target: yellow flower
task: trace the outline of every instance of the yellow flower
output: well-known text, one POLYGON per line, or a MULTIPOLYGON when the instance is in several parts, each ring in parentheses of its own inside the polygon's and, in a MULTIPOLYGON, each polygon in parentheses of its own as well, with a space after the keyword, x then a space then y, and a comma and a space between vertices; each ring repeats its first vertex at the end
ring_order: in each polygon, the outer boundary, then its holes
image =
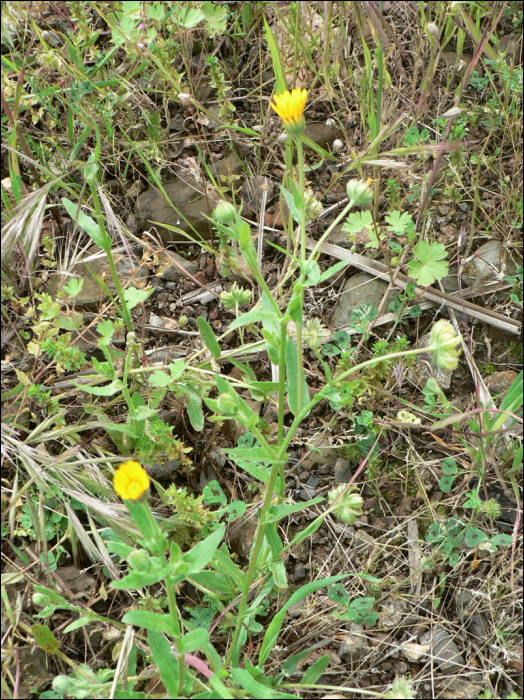
POLYGON ((138 500, 149 488, 150 481, 146 472, 138 462, 130 460, 121 464, 115 473, 113 481, 116 493, 124 500, 138 500))
POLYGON ((303 114, 308 94, 307 89, 302 89, 296 88, 291 91, 287 90, 279 95, 274 95, 274 102, 270 103, 272 108, 281 118, 288 133, 297 136, 303 132, 305 125, 305 121, 303 114))

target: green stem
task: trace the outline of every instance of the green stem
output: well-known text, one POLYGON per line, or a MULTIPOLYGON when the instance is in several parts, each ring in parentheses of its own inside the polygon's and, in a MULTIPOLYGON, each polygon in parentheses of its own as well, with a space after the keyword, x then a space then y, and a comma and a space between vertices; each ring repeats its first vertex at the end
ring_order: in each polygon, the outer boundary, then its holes
POLYGON ((255 576, 258 565, 258 560, 263 542, 266 526, 266 520, 269 508, 271 504, 273 490, 280 465, 280 461, 274 460, 267 486, 267 490, 261 512, 254 546, 250 556, 250 562, 238 611, 237 622, 230 647, 226 658, 224 662, 223 668, 227 668, 235 654, 236 647, 240 636, 247 605, 247 600, 251 584, 255 576))
MULTIPOLYGON (((287 322, 281 321, 280 351, 279 360, 279 383, 278 406, 278 439, 277 444, 282 444, 283 438, 283 424, 284 414, 285 392, 285 361, 286 353, 287 331, 287 322)), ((285 485, 284 472, 284 466, 282 465, 280 476, 280 490, 279 497, 283 498, 285 485)))
POLYGON ((333 230, 347 214, 354 204, 354 200, 350 200, 349 202, 343 210, 332 223, 317 242, 310 255, 310 259, 313 259, 314 257, 319 251, 322 244, 330 234, 333 230))
MULTIPOLYGON (((304 194, 305 190, 304 183, 304 168, 303 149, 301 137, 299 136, 295 139, 297 150, 297 161, 299 177, 299 186, 301 203, 300 218, 300 258, 303 264, 306 259, 306 228, 305 205, 304 194)), ((297 350, 297 411, 300 411, 302 404, 303 364, 302 332, 303 300, 303 284, 300 293, 300 312, 295 315, 297 350)), ((301 272, 301 278, 304 274, 304 268, 301 272)))
MULTIPOLYGON (((178 693, 180 697, 184 686, 185 666, 185 662, 183 650, 182 636, 175 594, 175 585, 171 575, 166 573, 165 580, 170 615, 173 626, 174 632, 173 636, 178 658, 178 670, 179 674, 178 683, 178 693)), ((145 509, 151 527, 151 531, 162 535, 148 503, 145 509)), ((167 566, 167 562, 164 549, 160 546, 156 548, 156 552, 167 566)))

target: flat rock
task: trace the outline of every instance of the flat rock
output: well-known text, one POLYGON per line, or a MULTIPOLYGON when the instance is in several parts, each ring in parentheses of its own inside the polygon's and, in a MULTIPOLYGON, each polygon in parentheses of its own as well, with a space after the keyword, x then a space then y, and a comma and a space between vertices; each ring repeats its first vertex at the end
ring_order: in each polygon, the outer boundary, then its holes
POLYGON ((342 223, 335 227, 328 237, 328 241, 335 245, 348 249, 352 247, 353 242, 349 240, 347 231, 343 231, 342 228, 344 224, 342 223))
POLYGON ((419 640, 422 644, 429 640, 432 655, 440 670, 445 673, 463 671, 465 662, 463 657, 450 632, 444 626, 436 624, 433 629, 427 633, 419 640))
POLYGON ((505 276, 513 273, 518 265, 511 258, 500 242, 496 240, 490 240, 479 248, 475 253, 475 258, 462 267, 462 278, 465 283, 473 286, 494 281, 504 281, 505 276))
POLYGON ((504 371, 498 371, 489 376, 486 382, 488 388, 493 396, 498 395, 504 395, 518 377, 518 373, 512 370, 506 370, 504 371))
POLYGON ((169 230, 162 225, 166 224, 178 228, 195 238, 211 239, 213 235, 212 224, 206 219, 205 215, 210 215, 220 196, 213 190, 207 192, 207 199, 204 193, 204 183, 198 183, 189 173, 164 182, 163 187, 168 197, 169 201, 155 188, 151 188, 144 192, 138 197, 136 208, 140 215, 146 222, 148 228, 155 227, 164 245, 169 245, 172 241, 187 240, 182 234, 169 230))
POLYGON ((349 461, 340 457, 336 459, 335 466, 334 477, 335 475, 335 483, 338 484, 348 483, 352 475, 352 470, 351 470, 349 461))
POLYGON ((155 271, 156 277, 167 282, 178 282, 184 275, 183 271, 176 265, 174 261, 178 262, 190 274, 195 275, 199 268, 198 264, 194 261, 190 260, 175 252, 171 251, 162 251, 159 256, 159 264, 155 271))
MULTIPOLYGON (((319 146, 325 149, 329 146, 331 146, 336 138, 336 131, 330 126, 323 122, 315 122, 306 124, 304 134, 319 146)), ((311 151, 306 145, 304 150, 311 151)))
POLYGON ((369 644, 367 639, 364 634, 362 625, 351 623, 350 628, 350 633, 344 636, 343 641, 338 650, 338 655, 344 663, 349 663, 358 661, 369 649, 369 644))
MULTIPOLYGON (((59 273, 51 276, 46 285, 46 290, 54 299, 62 288, 72 277, 83 279, 84 283, 81 291, 75 298, 75 308, 97 311, 100 305, 110 298, 87 270, 86 263, 92 272, 103 279, 112 296, 116 296, 116 289, 105 252, 102 257, 86 262, 80 262, 74 265, 67 275, 59 273)), ((147 285, 148 269, 136 262, 129 259, 128 255, 114 255, 113 259, 122 287, 128 287, 143 288, 147 285)), ((90 257, 94 251, 93 247, 87 252, 86 257, 90 257)))
MULTIPOLYGON (((369 305, 378 308, 385 294, 388 287, 388 283, 364 272, 360 272, 351 276, 345 284, 341 294, 333 312, 330 322, 331 328, 336 328, 349 325, 352 321, 351 312, 362 304, 369 305)), ((394 294, 389 294, 387 303, 393 301, 394 294)))

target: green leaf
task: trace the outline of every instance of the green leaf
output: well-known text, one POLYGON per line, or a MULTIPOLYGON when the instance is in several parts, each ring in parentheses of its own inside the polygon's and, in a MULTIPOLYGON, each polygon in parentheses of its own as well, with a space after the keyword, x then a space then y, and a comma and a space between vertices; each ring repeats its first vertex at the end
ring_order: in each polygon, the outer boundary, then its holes
POLYGON ((324 587, 342 580, 347 575, 342 575, 334 576, 308 583, 299 589, 288 599, 279 612, 272 620, 267 629, 262 644, 259 655, 259 665, 263 666, 275 644, 287 611, 291 605, 301 600, 308 595, 324 587))
POLYGON ((235 683, 236 683, 246 690, 251 698, 263 700, 284 699, 296 700, 296 695, 282 692, 257 682, 251 675, 247 669, 237 667, 232 669, 231 675, 235 683))
POLYGON ((512 537, 509 535, 500 533, 492 537, 490 541, 493 545, 498 546, 508 546, 512 544, 512 537))
POLYGON ((413 253, 416 259, 408 263, 408 269, 410 276, 414 278, 421 286, 426 287, 430 285, 436 280, 440 280, 448 274, 448 263, 442 260, 448 256, 444 245, 434 242, 420 241, 413 247, 413 253))
POLYGON ((300 223, 301 217, 300 209, 298 207, 292 194, 288 191, 281 185, 280 189, 285 199, 288 206, 290 212, 294 220, 298 223, 300 223))
POLYGON ((185 553, 180 559, 189 565, 189 569, 187 572, 187 576, 195 574, 202 570, 209 562, 214 555, 225 533, 225 527, 223 525, 207 537, 192 547, 192 549, 185 553))
POLYGON ((230 330, 247 325, 248 324, 263 321, 276 323, 280 320, 275 311, 264 310, 262 309, 256 309, 243 314, 239 317, 233 320, 229 326, 230 330))
POLYGON ((449 493, 452 487, 453 482, 456 477, 452 475, 448 474, 441 477, 439 481, 439 489, 445 493, 449 493))
POLYGON ((202 409, 202 399, 195 384, 178 385, 188 398, 187 409, 188 414, 192 427, 198 432, 202 430, 204 426, 204 417, 202 409))
POLYGON ((343 260, 325 270, 321 275, 319 282, 323 282, 338 272, 344 269, 350 262, 349 260, 343 260))
POLYGON ((324 672, 329 665, 329 656, 325 654, 318 659, 308 669, 304 674, 303 678, 300 682, 300 685, 311 685, 317 682, 320 677, 324 672))
POLYGON ((74 298, 79 294, 82 289, 84 282, 83 278, 80 279, 76 278, 71 278, 68 283, 64 285, 63 289, 69 297, 74 298))
POLYGON ((328 589, 328 598, 333 602, 348 607, 350 602, 349 596, 347 592, 344 587, 340 584, 335 584, 328 589))
POLYGON ((109 384, 103 387, 91 387, 84 384, 73 382, 74 386, 78 387, 80 390, 95 396, 111 396, 113 395, 122 389, 123 385, 122 380, 116 379, 109 384))
POLYGON ((171 384, 173 381, 172 377, 160 370, 156 370, 156 371, 152 373, 149 377, 149 382, 152 387, 165 387, 171 384))
POLYGON ((198 628, 185 634, 182 640, 183 648, 184 653, 190 653, 199 649, 209 642, 209 635, 206 629, 198 628))
POLYGON ((113 322, 109 319, 107 319, 102 322, 98 323, 96 327, 97 332, 99 333, 101 337, 98 342, 101 342, 105 345, 109 344, 113 336, 115 330, 113 322))
POLYGON ((72 220, 78 223, 78 225, 84 228, 96 245, 108 252, 110 248, 110 240, 106 232, 102 233, 99 226, 70 200, 64 197, 63 196, 62 202, 72 220))
POLYGON ((307 406, 310 400, 309 395, 308 386, 306 382, 304 372, 302 372, 302 389, 301 406, 298 406, 298 394, 297 390, 298 384, 298 377, 297 350, 295 344, 291 338, 287 336, 286 351, 286 372, 288 395, 288 399, 289 407, 293 415, 297 415, 301 410, 307 406))
POLYGON ((269 516, 266 522, 277 522, 283 518, 310 507, 324 500, 322 497, 318 496, 313 499, 297 504, 290 504, 272 505, 269 509, 269 516))
POLYGON ((148 611, 140 610, 134 610, 125 614, 122 620, 125 624, 130 624, 150 630, 158 632, 164 632, 172 636, 176 632, 170 615, 164 614, 160 614, 148 611))
POLYGON ((398 235, 403 235, 407 232, 409 228, 413 226, 413 222, 410 216, 407 212, 400 213, 399 211, 394 211, 385 217, 385 221, 389 223, 386 229, 398 235))
POLYGON ((203 493, 204 502, 208 505, 219 505, 223 506, 227 505, 227 499, 217 480, 214 480, 208 483, 204 488, 203 493))
POLYGON ((357 234, 366 229, 366 233, 373 228, 373 221, 371 212, 368 209, 360 212, 354 212, 349 215, 346 222, 342 227, 342 230, 350 233, 357 234))
POLYGON ((319 283, 321 276, 320 268, 318 264, 315 260, 308 260, 304 262, 303 270, 306 276, 306 285, 315 285, 319 283))
POLYGON ((214 359, 218 359, 221 353, 220 348, 217 341, 214 333, 210 325, 202 316, 197 318, 197 323, 200 333, 205 344, 208 349, 211 353, 214 359))
POLYGON ((264 15, 264 24, 266 36, 266 40, 270 50, 272 60, 273 70, 276 79, 275 94, 281 94, 287 89, 287 85, 284 72, 282 60, 278 48, 277 44, 272 33, 271 29, 264 15))
POLYGON ((178 691, 178 681, 179 677, 178 670, 178 666, 169 642, 160 632, 149 630, 148 633, 149 646, 155 663, 159 671, 168 696, 175 698, 179 696, 178 691))
POLYGON ((133 287, 129 287, 124 290, 124 298, 127 304, 128 310, 132 310, 134 308, 140 303, 144 302, 153 292, 153 289, 145 290, 147 289, 140 289, 133 287))
POLYGON ((474 527, 467 527, 465 532, 465 536, 464 540, 466 547, 474 547, 481 543, 486 542, 488 539, 487 535, 479 529, 474 527))

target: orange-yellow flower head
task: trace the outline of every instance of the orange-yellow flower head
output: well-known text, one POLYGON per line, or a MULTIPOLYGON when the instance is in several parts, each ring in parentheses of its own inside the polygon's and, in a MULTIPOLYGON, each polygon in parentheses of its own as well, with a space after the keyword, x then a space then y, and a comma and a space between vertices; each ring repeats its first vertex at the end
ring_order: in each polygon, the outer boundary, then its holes
POLYGON ((135 501, 139 499, 148 491, 150 483, 147 473, 139 463, 135 461, 130 460, 121 464, 115 473, 113 481, 116 493, 124 500, 131 500, 135 501))
POLYGON ((302 89, 296 88, 291 91, 287 90, 280 94, 273 97, 274 101, 270 103, 275 112, 281 117, 285 128, 291 135, 298 136, 303 132, 305 125, 305 120, 303 114, 308 94, 307 89, 302 89))

